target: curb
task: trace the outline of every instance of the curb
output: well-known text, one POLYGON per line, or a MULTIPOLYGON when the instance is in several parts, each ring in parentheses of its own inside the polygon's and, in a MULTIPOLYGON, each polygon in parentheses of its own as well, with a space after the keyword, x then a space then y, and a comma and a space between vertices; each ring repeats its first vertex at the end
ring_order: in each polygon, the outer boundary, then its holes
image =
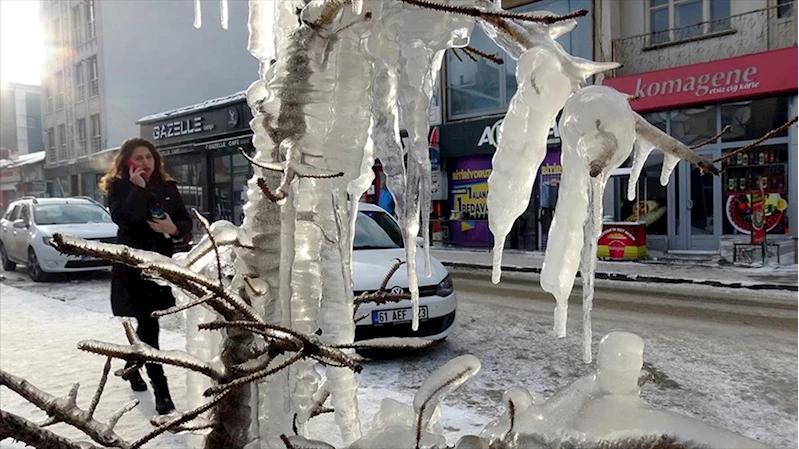
MULTIPOLYGON (((658 276, 636 275, 630 275, 619 273, 598 272, 594 274, 596 279, 625 282, 657 283, 664 284, 686 284, 719 288, 763 290, 791 291, 795 292, 799 289, 796 285, 776 284, 744 284, 740 282, 726 282, 710 280, 702 280, 679 278, 671 278, 658 276)), ((457 262, 451 262, 439 261, 446 267, 465 269, 492 270, 491 265, 457 262)), ((503 266, 502 271, 526 273, 540 274, 541 268, 533 267, 503 266)), ((579 270, 576 277, 581 277, 579 270)))

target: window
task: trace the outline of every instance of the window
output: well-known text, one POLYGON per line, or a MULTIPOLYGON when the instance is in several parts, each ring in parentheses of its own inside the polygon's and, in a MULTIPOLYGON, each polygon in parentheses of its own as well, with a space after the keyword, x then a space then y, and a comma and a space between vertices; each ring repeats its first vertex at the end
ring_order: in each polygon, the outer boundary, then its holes
POLYGON ((46 149, 46 155, 48 162, 53 163, 56 161, 56 149, 55 132, 53 128, 49 128, 45 131, 46 149))
POLYGON ((78 46, 84 43, 83 24, 83 20, 81 8, 81 4, 79 4, 72 8, 73 41, 75 45, 78 46))
POLYGON ((58 125, 58 146, 59 144, 58 158, 60 161, 67 160, 68 156, 68 148, 67 141, 66 126, 63 124, 58 125))
POLYGON ((97 62, 97 58, 98 57, 94 56, 88 59, 89 81, 89 97, 95 97, 99 95, 99 75, 97 62))
POLYGON ((52 81, 46 81, 44 82, 45 108, 46 112, 50 113, 54 111, 54 103, 52 85, 52 81))
POLYGON ((81 61, 80 63, 76 64, 74 68, 74 75, 75 99, 76 102, 80 102, 84 101, 85 97, 85 74, 83 64, 81 61))
POLYGON ((795 0, 777 0, 777 4, 779 6, 777 10, 777 14, 778 18, 788 18, 793 17, 794 6, 795 0))
POLYGON ((51 31, 51 40, 53 44, 57 45, 61 44, 61 23, 59 18, 55 18, 52 20, 51 31))
POLYGON ((102 137, 100 125, 100 118, 99 114, 95 114, 90 117, 91 122, 92 142, 92 148, 93 152, 97 152, 102 150, 102 137))
POLYGON ((12 222, 18 218, 20 213, 21 205, 17 204, 6 213, 5 218, 7 220, 12 222))
POLYGON ((77 119, 76 126, 78 139, 78 151, 79 155, 85 155, 88 148, 87 145, 87 136, 86 119, 77 119))
POLYGON ((65 204, 40 204, 35 206, 33 212, 35 222, 40 225, 58 225, 71 224, 94 223, 108 223, 112 222, 111 216, 104 208, 94 204, 81 204, 77 203, 65 204))
POLYGON ((85 5, 85 10, 87 34, 87 39, 92 40, 96 38, 95 17, 95 4, 94 0, 89 0, 84 3, 85 5))
MULTIPOLYGON (((447 51, 445 87, 447 91, 447 115, 449 119, 461 119, 480 115, 499 114, 505 111, 516 90, 516 63, 477 27, 474 27, 470 43, 472 47, 489 54, 499 56, 504 62, 501 66, 478 56, 476 62, 459 52, 447 51)), ((592 24, 590 14, 586 17, 579 18, 577 29, 557 39, 566 51, 574 55, 592 59, 593 51, 592 24)), ((582 0, 544 0, 512 9, 515 13, 546 10, 556 14, 564 14, 586 7, 590 7, 590 3, 582 0)))
POLYGON ((60 110, 64 108, 64 94, 63 75, 63 71, 58 71, 55 75, 55 79, 54 83, 56 92, 56 109, 60 110))
POLYGON ((707 34, 730 29, 730 0, 649 0, 649 17, 650 45, 689 39, 707 34))

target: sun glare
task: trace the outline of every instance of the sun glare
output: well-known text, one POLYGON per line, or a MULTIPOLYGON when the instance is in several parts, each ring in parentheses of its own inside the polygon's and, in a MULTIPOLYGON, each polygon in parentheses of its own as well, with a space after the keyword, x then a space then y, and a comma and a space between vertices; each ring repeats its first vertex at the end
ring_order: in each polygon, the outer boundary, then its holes
POLYGON ((39 20, 39 0, 0 0, 0 83, 18 83, 40 85, 40 70, 43 59, 43 45, 39 20))

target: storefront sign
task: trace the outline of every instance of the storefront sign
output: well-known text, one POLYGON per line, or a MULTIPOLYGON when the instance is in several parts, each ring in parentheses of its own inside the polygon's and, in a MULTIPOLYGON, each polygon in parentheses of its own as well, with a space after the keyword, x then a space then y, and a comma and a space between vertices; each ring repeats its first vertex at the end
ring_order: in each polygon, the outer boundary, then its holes
POLYGON ((211 131, 215 129, 215 124, 204 124, 202 115, 194 118, 189 118, 178 121, 171 122, 159 125, 153 127, 152 136, 154 140, 159 140, 167 138, 182 136, 190 134, 200 133, 206 131, 211 131))
POLYGON ((195 147, 181 147, 179 148, 163 149, 159 150, 162 156, 173 156, 175 155, 191 153, 195 151, 195 147))
POLYGON ((469 244, 487 246, 491 241, 491 236, 488 224, 488 209, 487 205, 488 179, 491 173, 491 156, 478 156, 455 159, 451 163, 451 190, 453 219, 450 226, 451 237, 453 241, 463 244, 469 244))
MULTIPOLYGON (((485 145, 496 147, 499 139, 499 131, 504 121, 504 117, 491 125, 485 127, 477 143, 478 147, 485 145)), ((557 121, 555 121, 549 131, 548 138, 548 143, 558 143, 560 135, 559 134, 557 121), (557 139, 553 142, 551 141, 557 139)))
POLYGON ((605 223, 601 234, 598 240, 598 257, 603 258, 608 258, 616 260, 638 260, 646 254, 645 235, 645 225, 636 223, 605 223))
POLYGON ((638 98, 630 103, 636 111, 665 109, 697 103, 729 101, 742 98, 797 90, 797 54, 796 47, 693 65, 604 80, 603 84, 614 88, 628 95, 633 95, 638 98))
POLYGON ((222 149, 230 147, 236 147, 249 144, 252 139, 252 135, 247 137, 230 139, 222 141, 212 142, 205 145, 205 149, 208 150, 222 149))
POLYGON ((752 210, 751 217, 751 222, 752 230, 750 239, 752 245, 761 244, 765 241, 766 230, 765 227, 765 219, 764 196, 762 192, 754 192, 751 196, 751 206, 752 210))

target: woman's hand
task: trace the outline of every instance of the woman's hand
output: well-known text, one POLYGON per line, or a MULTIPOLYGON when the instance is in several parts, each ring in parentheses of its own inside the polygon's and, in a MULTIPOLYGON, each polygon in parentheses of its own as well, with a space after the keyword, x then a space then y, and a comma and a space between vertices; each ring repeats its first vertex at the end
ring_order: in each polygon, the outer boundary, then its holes
POLYGON ((153 231, 167 234, 171 236, 176 234, 178 232, 178 228, 176 226, 173 222, 169 214, 165 214, 166 218, 162 219, 158 219, 152 218, 147 221, 149 225, 153 231))
POLYGON ((146 182, 142 176, 144 169, 139 167, 133 168, 132 166, 129 170, 129 178, 130 182, 140 187, 145 188, 146 186, 146 182))

